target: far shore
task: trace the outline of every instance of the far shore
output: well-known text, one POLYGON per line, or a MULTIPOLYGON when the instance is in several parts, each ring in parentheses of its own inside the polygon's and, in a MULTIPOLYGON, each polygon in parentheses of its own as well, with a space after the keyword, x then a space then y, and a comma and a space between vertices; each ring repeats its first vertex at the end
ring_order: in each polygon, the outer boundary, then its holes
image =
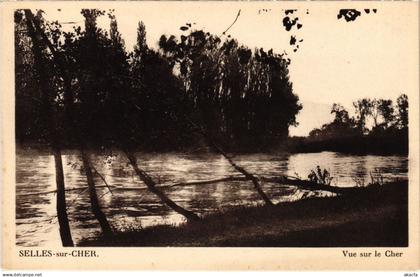
POLYGON ((205 216, 200 222, 188 222, 178 226, 162 225, 116 233, 110 238, 101 237, 83 241, 78 246, 134 246, 225 247, 387 247, 408 247, 408 181, 404 180, 380 185, 372 185, 362 190, 347 194, 334 197, 310 198, 288 203, 280 203, 272 207, 263 206, 253 207, 241 207, 226 211, 205 216))
MULTIPOLYGON (((374 155, 385 156, 389 155, 408 156, 408 141, 402 141, 390 142, 386 140, 379 140, 355 138, 349 138, 314 141, 306 137, 291 137, 284 142, 274 146, 263 149, 254 148, 234 149, 226 149, 228 152, 236 154, 283 153, 293 154, 298 153, 308 153, 335 152, 352 155, 374 155)), ((161 148, 144 148, 140 147, 133 150, 146 153, 178 153, 182 152, 204 153, 216 153, 211 147, 197 146, 193 145, 189 147, 161 148)), ((16 142, 16 150, 20 151, 33 150, 48 154, 50 150, 48 144, 35 142, 16 142)), ((114 146, 91 146, 91 151, 108 153, 111 151, 118 151, 119 149, 114 146)), ((62 146, 62 152, 65 153, 81 150, 74 145, 62 146)))

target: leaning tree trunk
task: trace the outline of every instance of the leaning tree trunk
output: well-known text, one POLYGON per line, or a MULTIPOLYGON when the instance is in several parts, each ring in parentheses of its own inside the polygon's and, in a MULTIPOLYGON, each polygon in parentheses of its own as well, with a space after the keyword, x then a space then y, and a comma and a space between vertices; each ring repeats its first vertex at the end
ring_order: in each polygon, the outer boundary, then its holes
POLYGON ((156 187, 156 184, 150 176, 144 171, 139 168, 137 164, 137 160, 135 156, 130 152, 126 151, 125 153, 131 165, 136 173, 139 177, 146 185, 151 192, 158 196, 160 200, 171 208, 178 213, 182 215, 190 221, 196 221, 200 220, 200 217, 194 213, 178 205, 165 195, 160 189, 156 187))
POLYGON ((29 9, 24 9, 29 36, 32 40, 35 62, 35 68, 37 69, 39 76, 39 85, 43 92, 43 102, 49 129, 48 136, 51 146, 55 162, 57 197, 57 214, 59 225, 59 231, 63 246, 74 246, 70 230, 66 207, 65 190, 65 185, 61 153, 56 132, 56 126, 50 105, 48 92, 52 89, 48 88, 48 83, 46 75, 47 70, 43 61, 41 43, 37 38, 43 36, 39 34, 40 28, 37 24, 32 13, 29 9))
MULTIPOLYGON (((31 18, 36 30, 35 30, 41 39, 52 53, 54 62, 57 66, 61 73, 62 77, 64 81, 64 91, 65 113, 65 123, 69 126, 74 127, 72 119, 73 103, 73 92, 71 88, 71 78, 66 67, 65 60, 59 54, 55 48, 51 43, 41 28, 38 21, 34 20, 33 16, 30 10, 24 10, 31 18)), ((105 216, 101 210, 96 192, 96 190, 92 172, 90 164, 89 158, 82 150, 82 157, 87 176, 90 199, 93 213, 99 222, 102 230, 105 236, 112 235, 112 231, 110 226, 105 216)))
POLYGON ((59 225, 59 231, 63 246, 73 246, 73 242, 71 236, 69 223, 66 209, 65 188, 64 176, 63 169, 62 161, 61 152, 59 148, 53 148, 53 152, 55 163, 56 178, 57 190, 57 202, 56 206, 59 225))
POLYGON ((219 145, 217 145, 211 137, 199 126, 187 117, 186 117, 191 126, 196 129, 209 144, 220 154, 228 161, 233 168, 242 174, 249 180, 253 183, 255 189, 260 196, 262 198, 266 205, 273 206, 274 204, 273 203, 268 197, 263 190, 261 185, 257 177, 250 173, 242 167, 236 164, 219 145))
POLYGON ((268 197, 262 189, 262 188, 257 177, 247 171, 242 167, 238 165, 222 151, 221 152, 219 151, 228 161, 231 165, 233 167, 239 172, 243 174, 246 178, 252 182, 257 192, 264 201, 266 205, 274 205, 273 203, 268 197))
POLYGON ((104 213, 102 212, 97 195, 96 190, 95 184, 92 172, 92 167, 91 167, 89 155, 83 150, 81 150, 81 154, 84 168, 87 179, 89 194, 91 205, 92 211, 99 222, 102 231, 105 236, 110 237, 113 233, 111 228, 104 213))

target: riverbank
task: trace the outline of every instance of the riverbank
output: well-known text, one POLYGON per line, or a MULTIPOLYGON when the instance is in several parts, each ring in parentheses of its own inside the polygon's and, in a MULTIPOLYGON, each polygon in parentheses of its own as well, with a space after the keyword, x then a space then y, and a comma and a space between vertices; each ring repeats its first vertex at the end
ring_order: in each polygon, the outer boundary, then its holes
POLYGON ((242 207, 219 213, 205 216, 201 222, 190 222, 177 226, 162 225, 142 229, 116 233, 112 239, 100 238, 82 241, 78 246, 173 246, 230 247, 234 246, 247 247, 355 247, 361 246, 366 247, 395 246, 403 247, 408 245, 408 181, 399 181, 379 186, 372 186, 360 191, 335 197, 305 199, 289 203, 281 203, 272 207, 242 207))
POLYGON ((288 138, 285 149, 292 153, 313 153, 325 151, 329 151, 352 154, 363 155, 371 154, 380 155, 408 155, 408 131, 399 130, 394 132, 381 134, 358 135, 326 138, 308 137, 296 137, 288 138))
MULTIPOLYGON (((329 138, 295 137, 289 137, 279 142, 263 146, 260 144, 241 146, 231 145, 226 141, 221 144, 226 152, 237 154, 276 153, 317 153, 325 151, 359 155, 393 155, 408 156, 408 133, 401 131, 397 133, 373 135, 355 136, 349 136, 329 138)), ((172 145, 163 147, 159 145, 154 145, 147 147, 138 146, 134 151, 150 153, 168 153, 173 152, 196 153, 204 153, 215 152, 202 137, 197 137, 193 143, 181 146, 172 145)), ((17 149, 24 150, 32 149, 49 153, 49 148, 47 144, 32 142, 27 142, 21 143, 17 142, 17 149)), ((112 145, 91 145, 91 151, 102 152, 118 151, 118 148, 112 145)), ((62 147, 63 153, 70 151, 81 151, 77 145, 67 144, 62 147)))

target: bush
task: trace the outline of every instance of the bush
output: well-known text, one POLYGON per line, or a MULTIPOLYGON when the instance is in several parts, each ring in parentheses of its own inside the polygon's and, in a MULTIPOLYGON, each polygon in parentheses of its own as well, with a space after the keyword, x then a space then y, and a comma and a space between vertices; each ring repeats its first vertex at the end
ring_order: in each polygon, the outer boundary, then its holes
POLYGON ((308 176, 309 181, 322 185, 326 185, 328 186, 330 185, 333 178, 330 173, 327 169, 324 169, 322 170, 319 165, 318 165, 315 170, 311 170, 310 174, 308 176))

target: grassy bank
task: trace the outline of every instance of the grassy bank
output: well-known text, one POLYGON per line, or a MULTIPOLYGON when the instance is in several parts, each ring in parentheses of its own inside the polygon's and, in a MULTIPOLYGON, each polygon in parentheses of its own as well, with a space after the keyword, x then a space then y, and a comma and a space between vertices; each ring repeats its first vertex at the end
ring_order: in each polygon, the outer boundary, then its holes
POLYGON ((226 247, 230 246, 251 247, 301 247, 380 246, 408 246, 408 211, 407 207, 408 191, 407 181, 400 181, 379 186, 372 186, 363 191, 335 197, 306 199, 290 203, 281 203, 273 207, 244 207, 206 216, 199 222, 189 222, 176 227, 165 225, 152 227, 126 232, 119 232, 111 239, 98 238, 81 242, 79 246, 219 246, 226 247))

